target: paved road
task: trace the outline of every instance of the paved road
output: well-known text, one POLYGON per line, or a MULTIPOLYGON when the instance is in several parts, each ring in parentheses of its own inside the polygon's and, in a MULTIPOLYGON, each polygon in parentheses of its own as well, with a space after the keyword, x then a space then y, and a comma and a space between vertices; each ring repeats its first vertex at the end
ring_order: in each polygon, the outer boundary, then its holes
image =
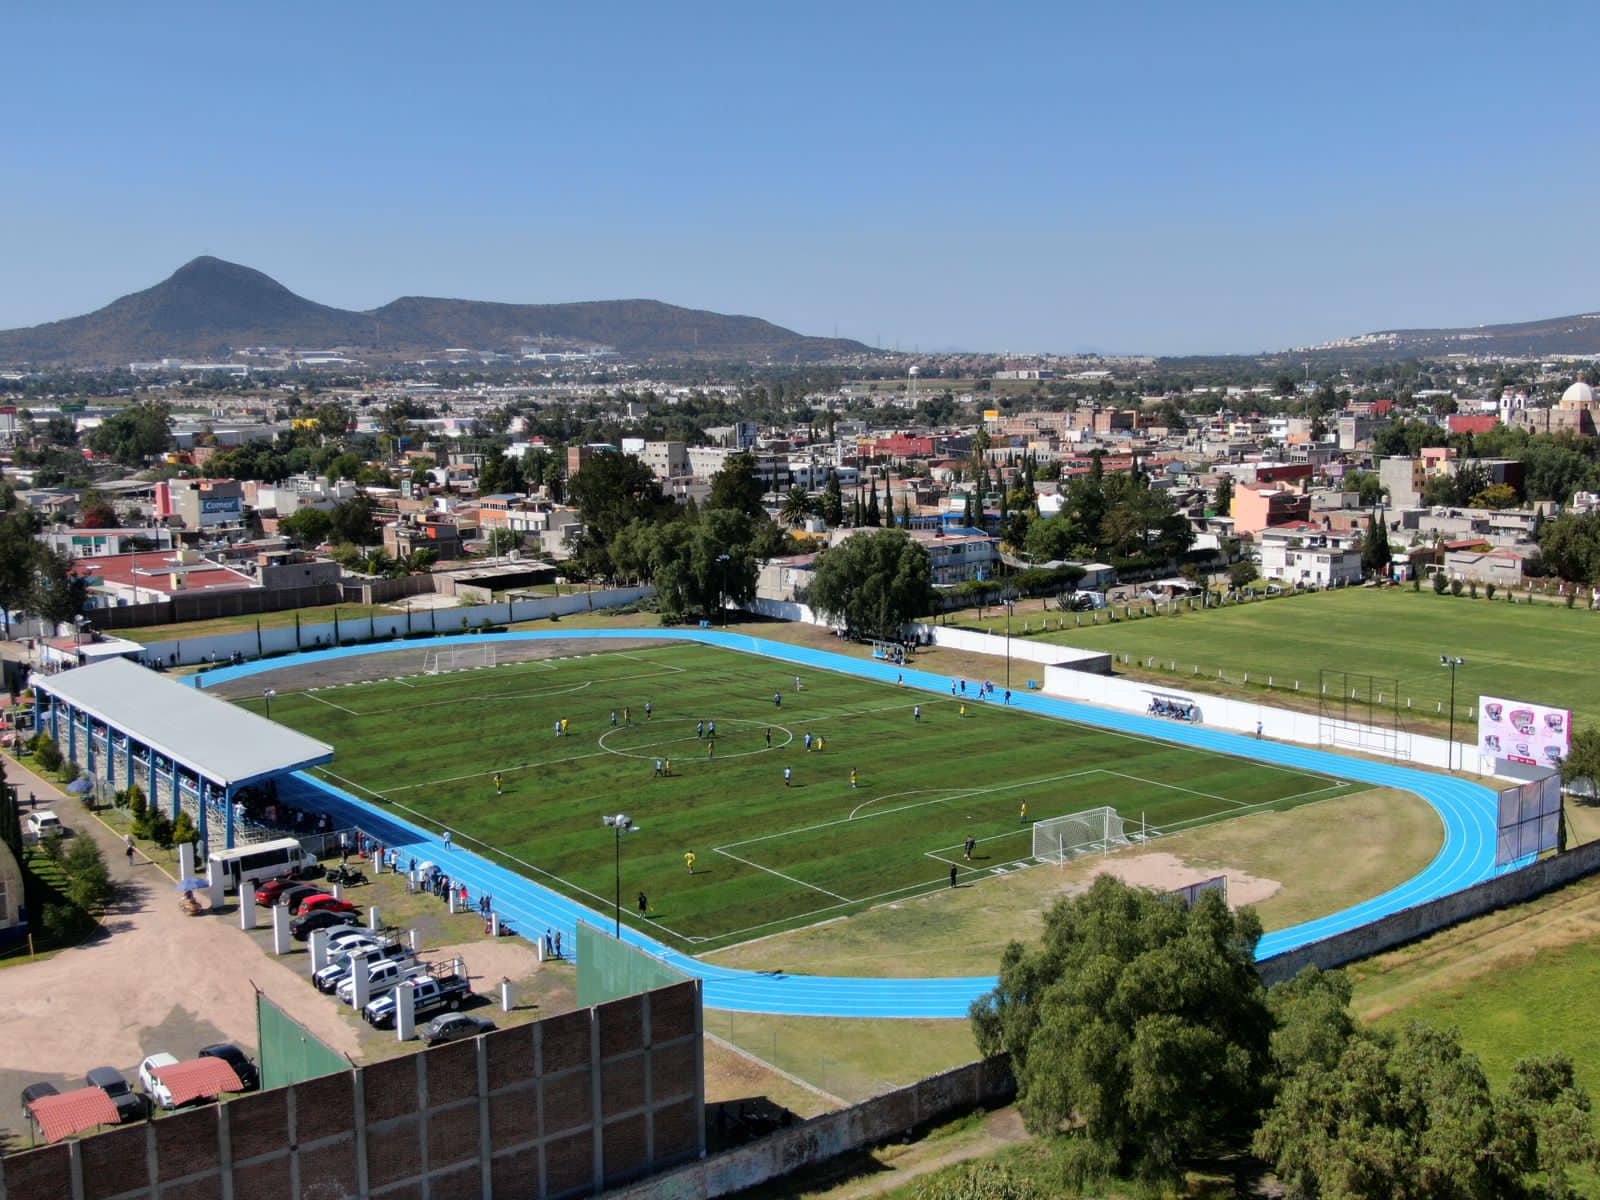
MULTIPOLYGON (((1374 919, 1468 887, 1505 870, 1495 866, 1495 792, 1478 784, 1395 765, 1026 693, 1014 696, 1014 706, 1029 712, 1260 761, 1414 792, 1434 808, 1446 828, 1443 845, 1434 860, 1412 879, 1362 904, 1264 936, 1257 953, 1263 958, 1366 924, 1374 919)), ((670 948, 643 933, 624 927, 623 938, 705 982, 705 1002, 710 1007, 744 1012, 847 1017, 959 1017, 997 981, 992 976, 912 979, 806 976, 743 971, 705 963, 670 948)), ((572 940, 578 920, 606 928, 610 917, 496 865, 460 846, 448 850, 438 837, 382 808, 322 781, 302 775, 302 786, 322 792, 324 807, 416 858, 440 862, 475 895, 486 889, 523 935, 540 936, 547 927, 572 940)), ((903 674, 905 686, 947 697, 952 680, 942 675, 719 630, 665 629, 651 631, 652 638, 696 642, 759 655, 795 666, 828 669, 890 684, 903 674)), ((295 663, 394 651, 395 643, 342 647, 223 668, 192 678, 199 687, 279 669, 295 663)), ((439 638, 431 646, 500 641, 638 638, 637 630, 556 630, 439 638)))

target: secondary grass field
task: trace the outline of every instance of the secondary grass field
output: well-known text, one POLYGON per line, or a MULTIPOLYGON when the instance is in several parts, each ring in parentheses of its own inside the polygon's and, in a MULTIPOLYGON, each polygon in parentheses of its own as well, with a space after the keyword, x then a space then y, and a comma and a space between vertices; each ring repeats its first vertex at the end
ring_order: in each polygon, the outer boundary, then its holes
MULTIPOLYGON (((621 847, 623 908, 634 914, 639 891, 650 899, 645 927, 674 945, 706 950, 840 915, 878 902, 949 886, 952 866, 963 883, 1033 864, 1031 822, 1110 804, 1136 829, 1171 832, 1245 813, 1333 797, 1356 789, 1343 781, 1024 714, 997 704, 935 696, 818 670, 801 670, 802 689, 785 665, 721 649, 680 646, 594 652, 575 642, 576 655, 438 675, 421 674, 275 695, 271 716, 335 746, 329 778, 359 794, 384 801, 531 876, 605 909, 612 900, 614 845, 600 816, 624 811, 642 826, 621 847), (978 844, 970 863, 962 851, 968 835, 978 844), (697 855, 692 877, 684 853, 697 855)), ((394 659, 394 672, 422 672, 424 649, 394 659)))
MULTIPOLYGON (((1572 708, 1580 717, 1600 718, 1600 680, 1580 648, 1592 637, 1600 638, 1600 615, 1578 608, 1435 595, 1429 590, 1352 588, 1159 617, 1099 624, 1071 627, 1072 614, 1048 613, 1052 623, 1064 618, 1069 628, 1032 637, 1131 657, 1134 665, 1155 656, 1161 669, 1176 661, 1175 680, 1215 681, 1219 668, 1234 685, 1248 671, 1252 688, 1272 676, 1281 694, 1298 678, 1302 693, 1315 693, 1320 668, 1398 678, 1402 707, 1409 698, 1418 717, 1448 715, 1450 673, 1439 665, 1442 653, 1465 658, 1456 678, 1457 730, 1475 709, 1480 693, 1572 708)), ((1011 623, 1014 638, 1028 618, 1036 629, 1040 620, 1031 603, 1011 623)), ((1004 634, 1005 620, 982 622, 987 632, 1004 634)))

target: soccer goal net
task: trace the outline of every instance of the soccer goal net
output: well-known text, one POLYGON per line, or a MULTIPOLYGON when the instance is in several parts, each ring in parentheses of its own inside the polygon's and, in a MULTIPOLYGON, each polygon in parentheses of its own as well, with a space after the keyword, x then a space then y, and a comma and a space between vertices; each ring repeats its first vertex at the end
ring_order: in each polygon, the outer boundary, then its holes
POLYGON ((1123 820, 1112 807, 1105 806, 1070 815, 1037 821, 1033 825, 1033 857, 1041 861, 1062 864, 1074 857, 1089 853, 1104 852, 1132 844, 1125 834, 1123 820))
POLYGON ((475 645, 459 646, 425 651, 423 667, 424 673, 434 675, 446 672, 492 667, 496 664, 494 643, 485 643, 475 645))

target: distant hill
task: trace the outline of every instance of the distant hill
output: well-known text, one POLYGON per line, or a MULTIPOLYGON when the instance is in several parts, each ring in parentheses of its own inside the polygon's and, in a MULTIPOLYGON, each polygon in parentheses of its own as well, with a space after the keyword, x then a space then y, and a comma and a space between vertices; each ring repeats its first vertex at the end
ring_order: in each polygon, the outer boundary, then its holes
POLYGON ((1526 322, 1443 329, 1405 329, 1380 331, 1304 349, 1376 358, 1435 357, 1454 354, 1538 357, 1553 355, 1600 355, 1600 313, 1588 313, 1526 322))
POLYGON ((630 358, 708 358, 740 360, 817 361, 871 352, 867 346, 851 340, 808 337, 757 318, 682 308, 649 299, 537 305, 406 297, 365 313, 329 307, 301 297, 260 271, 207 256, 194 259, 155 287, 123 297, 92 313, 28 328, 0 332, 0 362, 17 364, 111 366, 164 357, 215 359, 246 347, 268 345, 307 349, 344 348, 355 354, 422 354, 457 347, 515 353, 524 343, 544 339, 572 345, 609 347, 630 358))

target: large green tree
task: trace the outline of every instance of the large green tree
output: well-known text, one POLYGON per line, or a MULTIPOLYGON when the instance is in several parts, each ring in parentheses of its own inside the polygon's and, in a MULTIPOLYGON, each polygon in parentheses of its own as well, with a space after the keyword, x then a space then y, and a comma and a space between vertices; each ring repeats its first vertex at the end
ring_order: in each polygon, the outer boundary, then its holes
POLYGON ((883 639, 898 639, 905 623, 928 612, 932 606, 931 563, 927 551, 904 530, 892 529, 854 535, 822 553, 816 562, 815 577, 806 595, 806 602, 829 619, 841 622, 852 635, 883 639))
POLYGON ((974 1004, 971 1019, 983 1053, 1009 1052, 1019 1085, 1018 1106, 1030 1131, 1042 1135, 1063 1131, 1090 1144, 1097 1160, 1112 1169, 1150 1177, 1170 1177, 1194 1154, 1236 1146, 1248 1135, 1264 1097, 1271 1020, 1253 957, 1262 929, 1252 910, 1230 911, 1217 892, 1205 894, 1191 908, 1174 899, 1102 876, 1085 894, 1057 901, 1046 914, 1042 944, 1032 949, 1014 941, 1004 951, 997 989, 974 1004))
POLYGON ((38 520, 28 509, 17 508, 0 514, 0 616, 3 620, 6 639, 10 637, 10 624, 12 617, 26 611, 33 596, 36 563, 43 546, 35 540, 38 520))
POLYGON ((598 453, 588 460, 580 472, 568 481, 568 497, 582 518, 581 531, 572 543, 577 564, 588 574, 609 577, 614 576, 617 570, 610 551, 612 542, 623 528, 634 520, 658 521, 670 508, 670 501, 664 499, 660 484, 648 466, 637 457, 618 453, 598 453))
POLYGON ((763 512, 762 497, 766 489, 757 475, 754 455, 746 451, 729 456, 719 470, 712 475, 710 482, 710 493, 706 503, 707 508, 740 511, 753 518, 763 512))
POLYGON ((86 611, 89 592, 88 579, 73 572, 73 559, 68 555, 41 546, 34 559, 33 585, 29 607, 42 618, 60 625, 69 623, 86 611))
POLYGON ((164 402, 130 405, 105 418, 89 437, 89 446, 98 454, 103 454, 124 465, 138 466, 172 446, 170 409, 164 402))
POLYGON ((1362 568, 1370 575, 1380 575, 1385 573, 1392 559, 1392 554, 1388 539, 1386 523, 1380 519, 1379 512, 1375 511, 1369 515, 1368 525, 1361 543, 1362 568))

